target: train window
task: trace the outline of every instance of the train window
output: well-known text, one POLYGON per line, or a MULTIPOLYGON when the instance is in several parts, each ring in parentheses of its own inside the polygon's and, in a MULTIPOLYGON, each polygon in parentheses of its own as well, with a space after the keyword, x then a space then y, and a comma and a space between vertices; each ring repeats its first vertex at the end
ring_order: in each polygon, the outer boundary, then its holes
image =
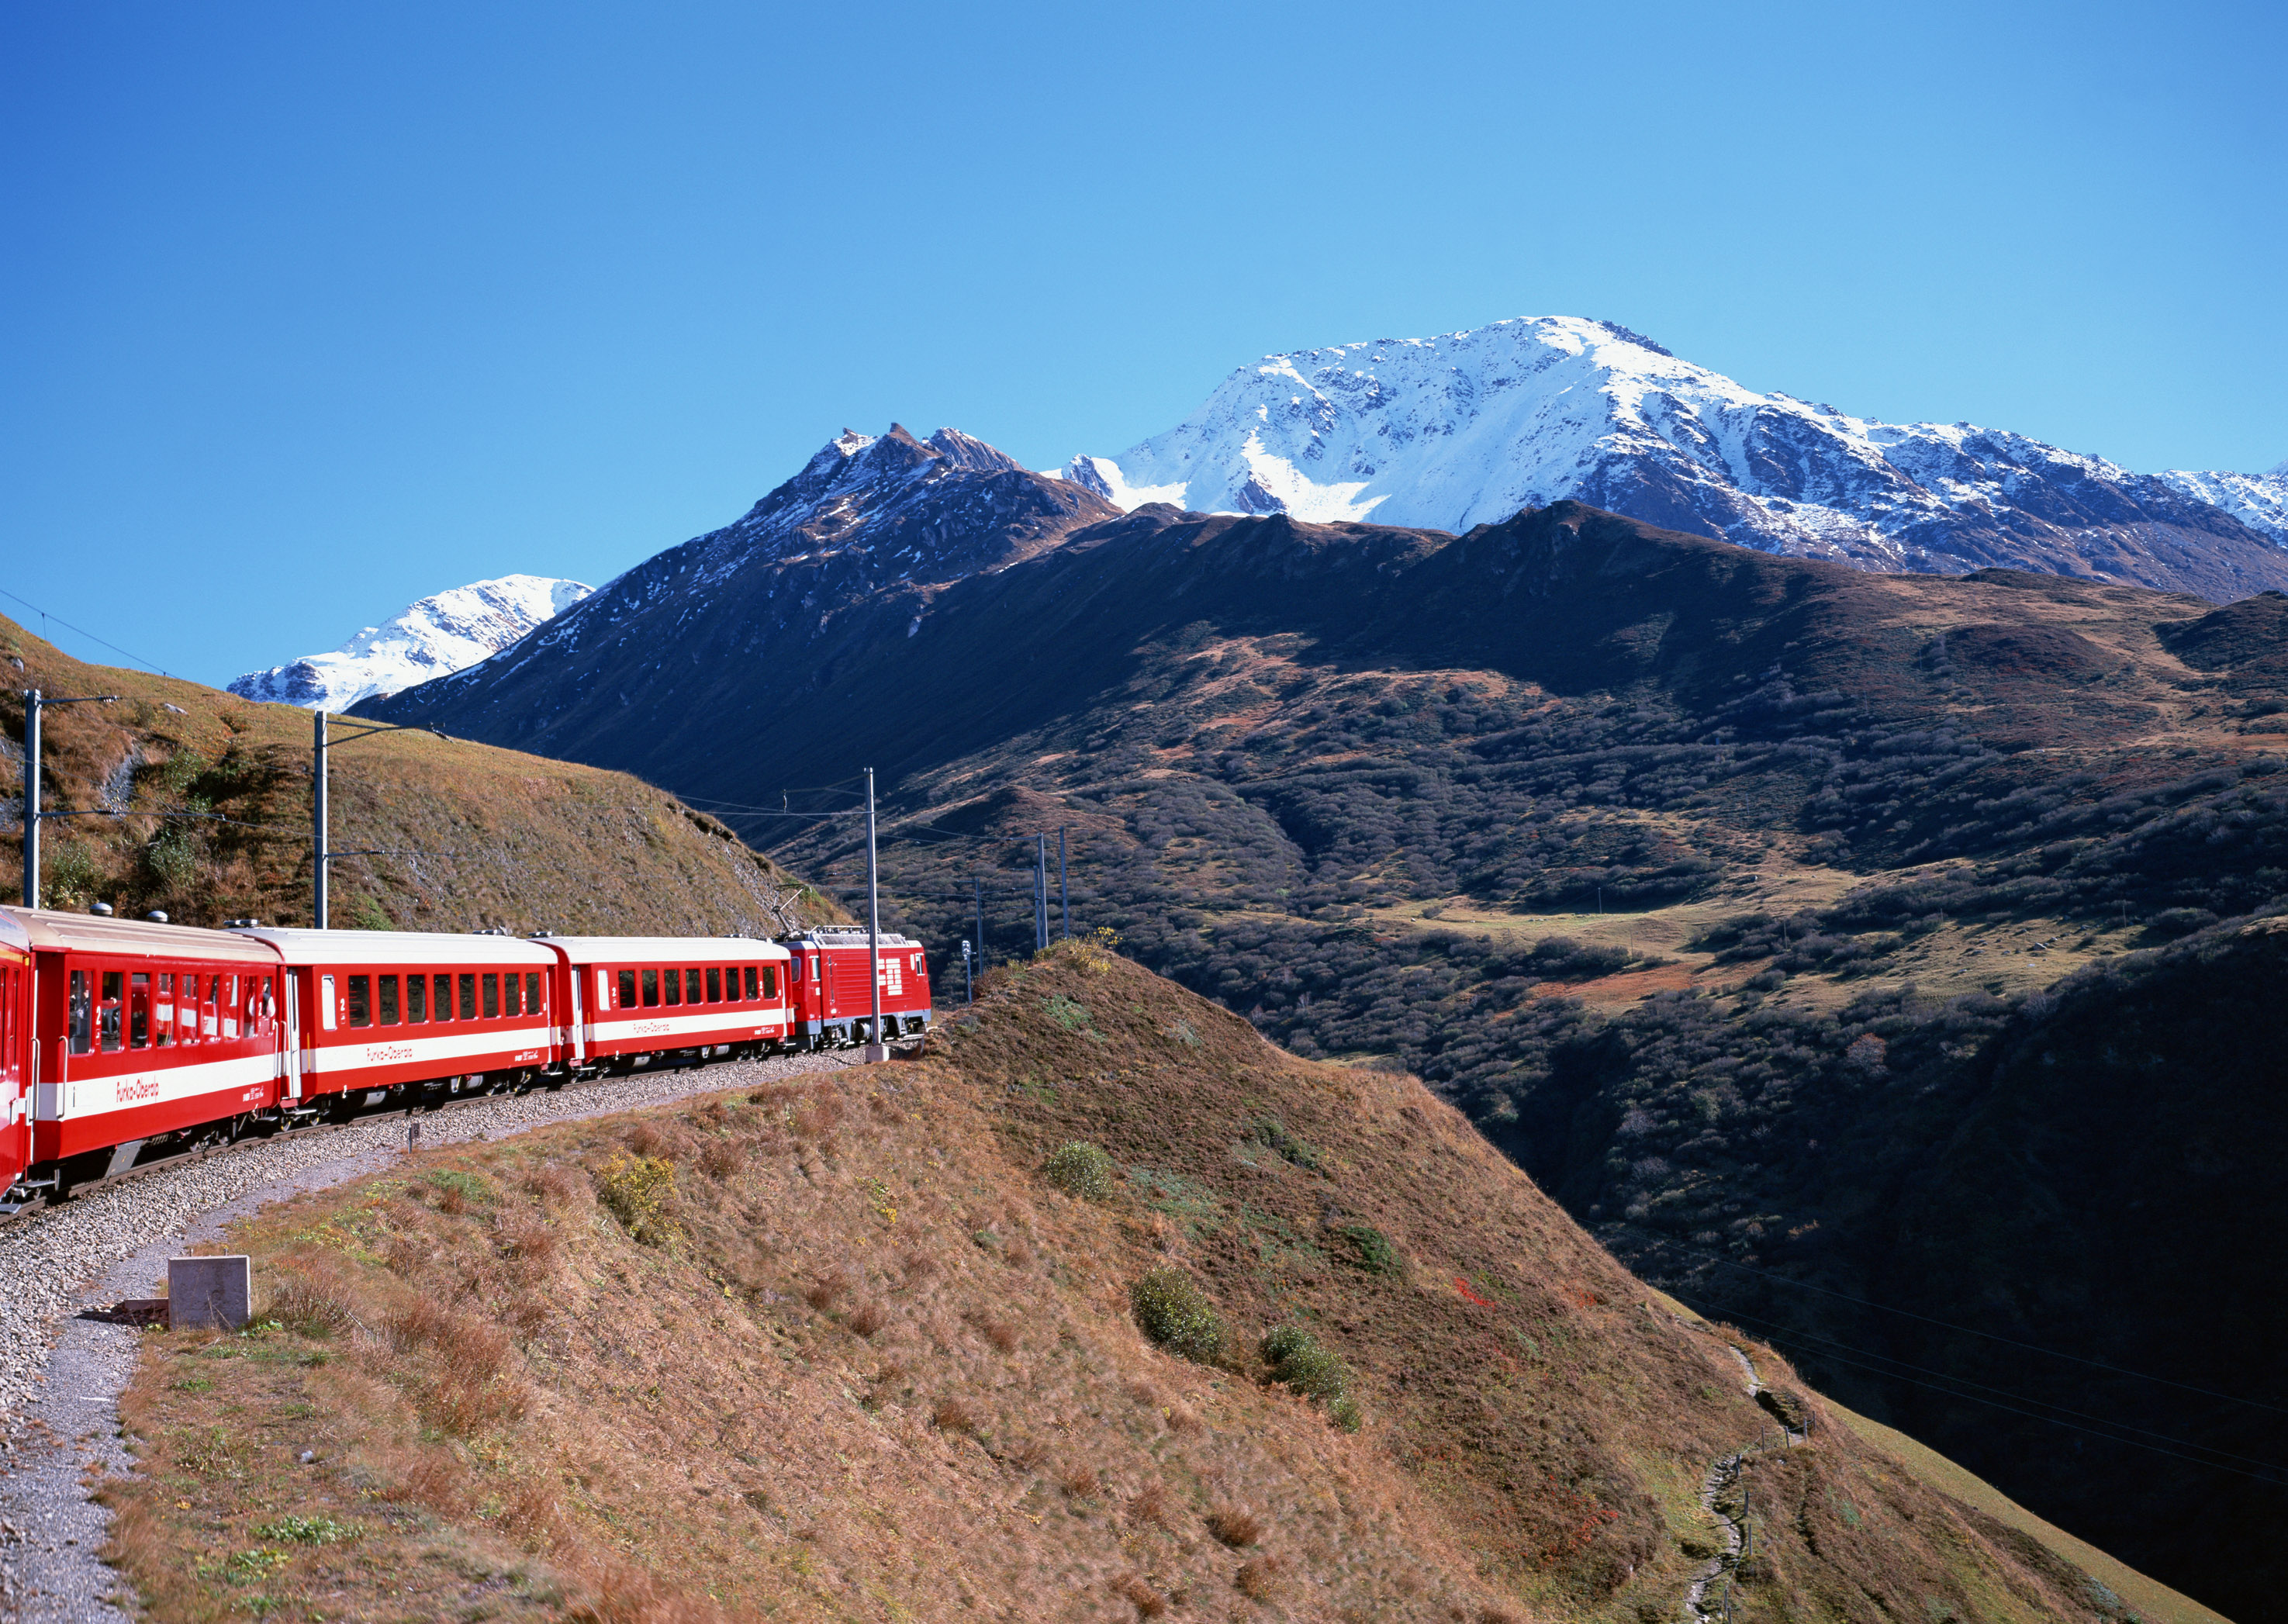
POLYGON ((703 1002, 703 979, 702 970, 695 967, 686 970, 685 974, 687 1003, 697 1004, 703 1002))
POLYGON ((201 1020, 202 1037, 213 1038, 219 1034, 218 1009, 220 977, 210 974, 206 978, 201 1020))
POLYGON ((669 1005, 679 1005, 682 1001, 682 976, 679 969, 669 968, 663 971, 664 994, 664 1002, 669 1005))
MULTIPOLYGON (((778 997, 776 966, 763 966, 760 973, 762 998, 774 1001, 778 997)), ((755 967, 749 967, 746 973, 750 988, 753 988, 757 977, 755 967)), ((754 995, 751 989, 750 997, 754 995)))
POLYGON ((400 978, 393 973, 378 976, 378 1024, 388 1026, 400 1025, 400 978))
POLYGON ((162 972, 157 978, 154 1012, 155 1046, 168 1047, 173 1042, 174 1008, 174 975, 162 972))
POLYGON ((234 974, 218 978, 222 984, 218 998, 221 1013, 222 1036, 226 1039, 236 1039, 239 1035, 237 996, 238 978, 234 974))
POLYGON ((476 977, 473 972, 462 972, 458 977, 459 1019, 473 1020, 477 1018, 476 977))
POLYGON ((70 1053, 83 1054, 90 1052, 92 1043, 93 1018, 92 973, 83 970, 70 971, 68 1017, 70 1053))
POLYGON ((498 1018, 500 1012, 498 978, 497 972, 487 972, 482 975, 482 1013, 484 1018, 489 1019, 498 1018))
POLYGON ((370 995, 370 978, 364 975, 352 975, 346 978, 347 990, 346 995, 348 1024, 352 1028, 363 1027, 371 1025, 370 995))
POLYGON ((433 1021, 449 1023, 453 1018, 452 977, 449 973, 434 975, 433 987, 433 1021))
POLYGON ((115 970, 102 972, 101 989, 102 996, 99 1017, 100 1048, 107 1052, 118 1050, 123 1047, 122 1012, 123 973, 115 970))
POLYGON ((657 970, 647 968, 641 971, 642 991, 642 1004, 647 1008, 658 1006, 660 1000, 657 970))
MULTIPOLYGON (((608 971, 600 969, 595 971, 595 1008, 599 1010, 608 1009, 611 1005, 610 980, 608 971)), ((576 993, 577 989, 576 979, 574 984, 576 993)))
POLYGON ((527 972, 525 977, 526 1007, 528 1015, 538 1016, 544 1013, 544 1004, 542 994, 542 979, 539 972, 527 972))
POLYGON ((512 972, 505 976, 504 1001, 504 1012, 507 1017, 516 1017, 521 1013, 521 1005, 520 977, 512 972))
MULTIPOLYGON (((722 975, 719 967, 710 966, 706 971, 706 983, 707 1002, 719 1003, 723 1002, 722 975)), ((737 995, 735 980, 734 999, 737 995)))
POLYGON ((407 1024, 425 1024, 427 1020, 427 979, 425 975, 415 974, 407 977, 405 991, 406 1002, 405 1016, 407 1024))
POLYGON ((622 970, 616 974, 617 990, 617 1007, 622 1009, 637 1008, 636 972, 629 970, 622 970))
POLYGON ((130 1048, 139 1050, 149 1047, 151 1036, 151 975, 147 972, 133 972, 131 977, 130 1018, 130 1048))
POLYGON ((321 1026, 323 1030, 330 1031, 337 1029, 337 991, 336 978, 327 975, 320 978, 319 1010, 321 1026))

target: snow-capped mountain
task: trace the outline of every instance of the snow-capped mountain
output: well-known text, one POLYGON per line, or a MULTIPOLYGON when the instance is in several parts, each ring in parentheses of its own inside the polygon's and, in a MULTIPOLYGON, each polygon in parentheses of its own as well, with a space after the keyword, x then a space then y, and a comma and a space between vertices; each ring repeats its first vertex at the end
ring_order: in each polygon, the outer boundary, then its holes
POLYGON ((338 711, 375 695, 385 695, 484 661, 591 594, 593 589, 583 582, 519 574, 458 587, 418 600, 383 624, 362 629, 338 649, 239 677, 228 685, 231 692, 250 699, 338 711))
POLYGON ((1834 558, 1877 571, 1958 572, 1995 564, 2153 585, 2231 598, 2288 581, 2288 477, 2220 474, 2146 475, 2002 431, 1958 424, 1889 424, 1780 394, 1760 394, 1613 323, 1558 316, 1511 321, 1425 339, 1377 341, 1267 357, 1229 376, 1188 420, 1114 457, 1077 456, 1061 473, 1128 510, 1156 500, 1190 509, 1460 530, 1566 496, 1664 526, 1773 551, 1834 558))

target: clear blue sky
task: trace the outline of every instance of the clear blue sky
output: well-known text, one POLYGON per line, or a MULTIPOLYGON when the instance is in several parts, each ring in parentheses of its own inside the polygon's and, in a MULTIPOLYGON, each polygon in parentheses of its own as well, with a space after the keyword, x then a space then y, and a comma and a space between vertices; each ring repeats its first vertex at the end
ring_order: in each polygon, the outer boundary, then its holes
POLYGON ((1 11, 0 585, 202 681, 323 648, 422 593, 509 570, 603 579, 656 550, 732 519, 841 427, 960 425, 1037 466, 1123 448, 1180 419, 1231 368, 1268 352, 1555 313, 1614 319, 1743 381, 1884 417, 1997 424, 2138 467, 2266 468, 2287 456, 2288 10, 2276 4, 1336 4, 950 5, 68 4, 12 0, 1 11))

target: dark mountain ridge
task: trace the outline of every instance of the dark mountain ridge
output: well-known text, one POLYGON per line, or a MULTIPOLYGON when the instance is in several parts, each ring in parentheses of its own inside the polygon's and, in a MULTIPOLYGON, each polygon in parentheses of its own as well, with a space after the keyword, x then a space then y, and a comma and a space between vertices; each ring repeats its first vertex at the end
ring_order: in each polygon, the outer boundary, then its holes
MULTIPOLYGON (((1963 577, 1888 576, 1748 551, 1563 503, 1463 534, 1141 509, 1117 519, 1034 510, 1019 537, 943 527, 989 569, 929 582, 891 569, 881 543, 838 566, 872 590, 782 609, 807 558, 775 555, 703 585, 695 562, 608 588, 575 614, 609 629, 548 659, 501 660, 370 708, 377 714, 636 771, 713 805, 759 807, 872 764, 886 786, 882 867, 897 920, 945 952, 967 928, 973 880, 988 883, 995 953, 1030 947, 1021 835, 1071 824, 1076 917, 1306 1055, 1382 1056, 1422 1073, 1631 1264, 1697 1301, 1758 1319, 1833 1390, 1969 1461, 2037 1509, 2228 1612, 2255 1617, 2284 1574, 2251 1544, 2282 1491, 2223 1461, 2288 1459, 2288 1440, 2261 1412, 2123 1398, 2110 1375, 1919 1335, 1800 1287, 1815 1287, 2271 1405, 2288 1404, 2272 1321, 2270 1246, 2216 1244, 2264 1200, 2251 1172, 2288 1153, 2283 1125, 2215 1088, 2191 1090, 2165 1133, 2140 1128, 2131 1066, 2106 1107, 2073 1115, 2041 1053, 2104 1056, 2117 1010, 2238 1034, 2271 948, 2256 922, 2288 895, 2288 775, 2280 774, 2288 598, 2230 604, 1996 568, 1963 577), (2031 1113, 2047 1124, 2046 1165, 2138 1168, 2153 1246, 2113 1250, 2099 1216, 1994 1152, 2031 1113), (1929 1394, 1931 1373, 1999 1389, 2018 1408, 2119 1418, 2099 1438, 1929 1394), (2187 1336, 2181 1287, 2197 1275, 2205 1296, 2241 1304, 2187 1336), (2183 1458, 2158 1476, 2123 1428, 2145 1428, 2183 1458), (2209 955, 2215 1002, 2188 1001, 2185 955, 2209 955), (2005 1216, 2004 1192, 2059 1214, 2048 1228, 2005 1216), (2221 1174, 2198 1174, 2199 1145, 2237 1135, 2221 1174)), ((846 820, 803 830, 725 812, 804 868, 848 884, 863 874, 846 820)), ((1010 471, 941 473, 905 511, 918 531, 982 477, 1035 503, 1052 494, 1010 471)))

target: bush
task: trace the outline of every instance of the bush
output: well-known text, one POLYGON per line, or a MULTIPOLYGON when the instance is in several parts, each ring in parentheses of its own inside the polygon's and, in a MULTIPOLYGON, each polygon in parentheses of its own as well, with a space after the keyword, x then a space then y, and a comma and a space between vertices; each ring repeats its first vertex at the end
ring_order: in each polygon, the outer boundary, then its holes
POLYGON ((1344 1360, 1307 1332, 1293 1326, 1282 1326, 1267 1334, 1260 1345, 1263 1357, 1271 1367, 1271 1378, 1304 1396, 1331 1406, 1346 1397, 1351 1374, 1344 1360))
POLYGON ((1093 1144, 1076 1141, 1067 1144, 1051 1156, 1043 1169, 1051 1184, 1074 1198, 1101 1201, 1109 1199, 1114 1192, 1114 1164, 1108 1153, 1093 1144))
POLYGON ((1252 1128, 1255 1139, 1275 1152, 1289 1162, 1309 1170, 1319 1170, 1322 1161, 1315 1148, 1290 1131, 1276 1116, 1267 1116, 1258 1120, 1252 1128))
POLYGON ((673 1232, 665 1216, 665 1208, 674 1193, 674 1165, 663 1158, 617 1155, 597 1175, 599 1198, 633 1239, 645 1245, 661 1245, 673 1232))
POLYGON ((1132 1310, 1140 1329, 1152 1342, 1182 1357, 1204 1363, 1212 1362, 1222 1351, 1227 1338, 1223 1322, 1204 1291, 1187 1273, 1172 1266, 1152 1270, 1131 1286, 1132 1310))
POLYGON ((1354 1224, 1338 1225, 1335 1232, 1346 1250, 1341 1261, 1370 1273, 1394 1277, 1403 1272, 1403 1261, 1394 1245, 1383 1232, 1370 1225, 1354 1224))

